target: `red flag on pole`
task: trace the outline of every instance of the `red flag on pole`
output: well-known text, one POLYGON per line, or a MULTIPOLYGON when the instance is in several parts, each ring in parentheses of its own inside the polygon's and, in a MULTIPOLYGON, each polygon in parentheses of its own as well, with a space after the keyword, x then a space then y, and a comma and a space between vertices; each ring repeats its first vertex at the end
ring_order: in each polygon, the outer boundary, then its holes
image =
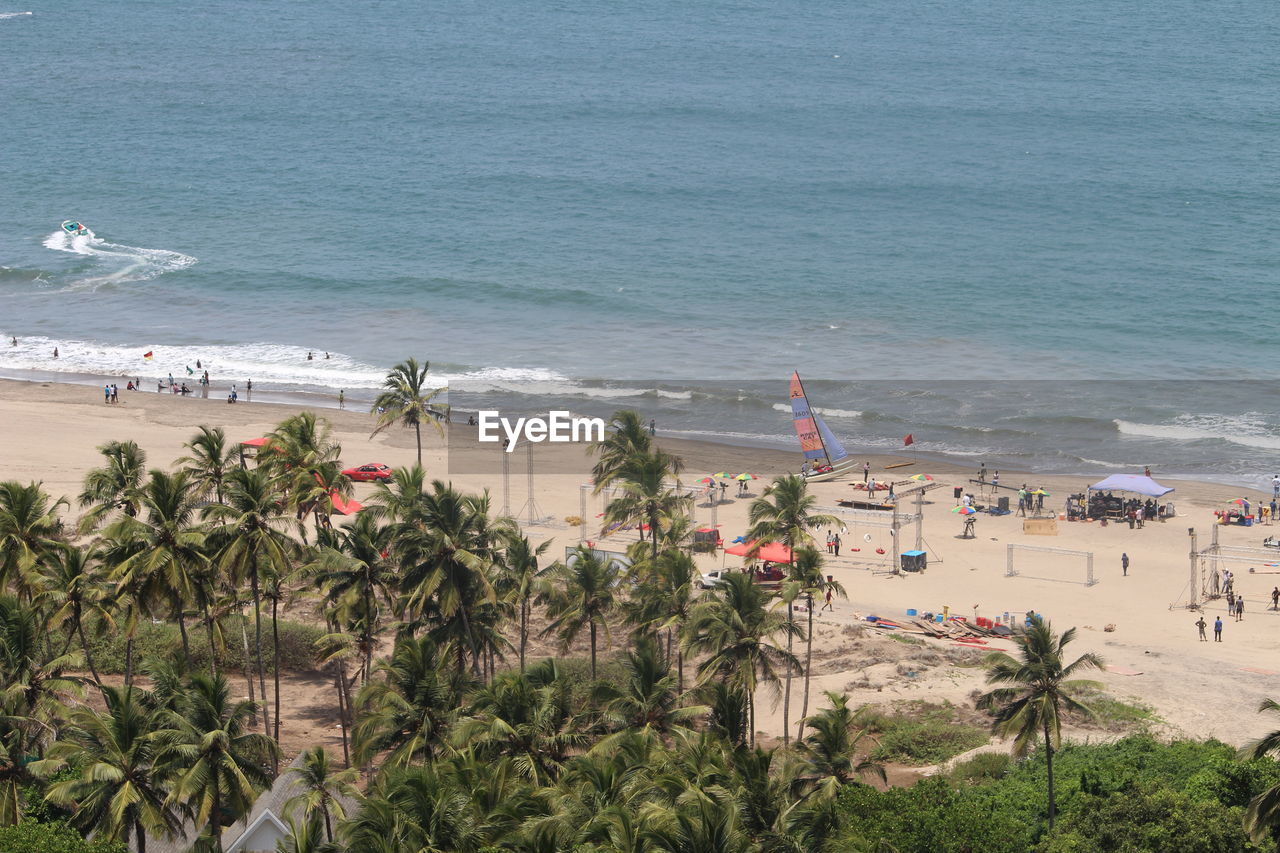
POLYGON ((143 356, 144 360, 151 360, 153 357, 153 351, 147 351, 143 356))
POLYGON ((908 434, 903 438, 904 446, 911 446, 914 442, 912 434, 908 434))

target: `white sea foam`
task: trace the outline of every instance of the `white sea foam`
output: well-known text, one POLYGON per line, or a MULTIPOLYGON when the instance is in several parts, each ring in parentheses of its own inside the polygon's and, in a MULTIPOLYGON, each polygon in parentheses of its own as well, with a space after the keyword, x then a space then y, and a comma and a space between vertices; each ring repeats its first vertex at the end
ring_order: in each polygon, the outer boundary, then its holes
MULTIPOLYGON (((812 407, 812 411, 827 417, 852 419, 861 418, 863 413, 857 410, 846 410, 834 408, 812 407)), ((792 410, 790 403, 775 403, 771 406, 774 410, 790 414, 792 410)))
POLYGON ((196 263, 196 258, 175 251, 137 247, 107 242, 96 236, 91 230, 86 235, 72 235, 60 229, 47 236, 42 245, 49 249, 94 258, 107 270, 74 280, 68 290, 95 289, 103 285, 126 282, 146 281, 168 272, 183 269, 196 263))
POLYGON ((1217 440, 1248 447, 1280 451, 1280 436, 1267 433, 1261 419, 1248 415, 1234 417, 1224 416, 1184 416, 1177 419, 1171 424, 1153 424, 1137 423, 1119 419, 1113 421, 1120 434, 1177 441, 1217 440))
POLYGON ((0 20, 18 18, 32 16, 34 12, 28 11, 21 11, 19 12, 0 12, 0 20))

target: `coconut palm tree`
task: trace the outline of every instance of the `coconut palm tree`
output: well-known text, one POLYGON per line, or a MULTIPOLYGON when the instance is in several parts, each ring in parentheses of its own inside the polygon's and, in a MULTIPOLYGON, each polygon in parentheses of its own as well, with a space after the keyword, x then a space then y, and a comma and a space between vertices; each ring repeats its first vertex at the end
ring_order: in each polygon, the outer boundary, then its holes
POLYGON ((313 560, 305 569, 317 587, 321 589, 329 606, 335 608, 338 621, 352 626, 361 656, 361 684, 367 683, 372 673, 372 660, 383 625, 383 608, 393 602, 398 586, 397 565, 389 558, 395 530, 389 525, 380 526, 374 516, 360 512, 351 524, 343 528, 322 531, 313 560))
POLYGON ((550 622, 543 632, 543 636, 556 635, 566 651, 584 628, 588 628, 591 652, 591 677, 596 679, 598 632, 603 630, 607 640, 611 637, 608 618, 618 605, 617 585, 620 581, 621 571, 618 562, 611 558, 598 556, 589 548, 580 545, 566 560, 551 567, 548 577, 552 589, 549 595, 548 615, 550 622))
POLYGON ((816 548, 802 547, 795 552, 795 559, 791 566, 789 582, 797 583, 806 600, 808 624, 805 634, 806 644, 805 661, 803 666, 804 678, 803 700, 796 739, 801 741, 804 736, 805 719, 808 715, 811 679, 815 605, 817 600, 824 600, 829 592, 834 597, 848 598, 843 586, 832 577, 823 573, 823 558, 816 548))
POLYGON ((210 505, 205 510, 206 517, 220 523, 210 531, 210 543, 215 552, 219 569, 233 586, 249 580, 254 612, 254 655, 262 704, 264 733, 271 730, 267 708, 262 643, 262 583, 267 574, 283 576, 289 573, 296 547, 292 539, 281 529, 285 524, 283 504, 274 489, 268 471, 257 469, 234 469, 227 475, 225 503, 210 505))
POLYGON ((808 490, 806 480, 798 475, 783 475, 776 478, 762 496, 753 500, 748 511, 750 527, 745 537, 760 544, 779 542, 793 550, 803 545, 812 543, 813 537, 809 530, 817 527, 838 525, 840 521, 835 516, 813 512, 817 500, 808 490))
POLYGON ((453 853, 477 853, 487 842, 491 833, 464 789, 455 779, 434 766, 410 768, 380 775, 362 803, 360 811, 343 826, 342 833, 349 849, 377 853, 395 853, 399 851, 449 851, 453 853))
POLYGON ((295 777, 294 785, 302 790, 286 802, 284 808, 286 817, 300 806, 304 815, 322 814, 326 841, 333 842, 333 819, 342 820, 346 818, 343 799, 352 800, 359 796, 354 784, 358 779, 358 772, 355 768, 335 769, 326 750, 320 745, 304 752, 298 766, 289 771, 295 777))
POLYGON ((621 684, 603 683, 595 689, 595 702, 604 709, 604 719, 617 730, 664 736, 710 710, 703 706, 681 706, 675 673, 658 643, 652 637, 641 637, 633 650, 627 652, 623 662, 627 678, 621 684))
POLYGON ((332 507, 332 496, 335 492, 344 498, 350 496, 350 482, 341 472, 341 446, 332 439, 332 428, 328 421, 311 412, 301 412, 282 421, 270 434, 258 454, 259 467, 268 472, 274 487, 282 493, 285 504, 298 522, 300 533, 305 535, 305 521, 314 512, 317 516, 317 526, 326 526, 332 507))
POLYGON ((184 471, 171 474, 154 468, 137 493, 139 512, 137 516, 124 515, 103 530, 104 560, 112 572, 112 579, 126 596, 127 607, 132 611, 126 627, 130 640, 136 627, 134 609, 149 614, 156 603, 165 603, 170 615, 179 625, 184 655, 189 658, 190 649, 185 616, 186 608, 195 598, 195 583, 204 573, 207 557, 204 551, 205 533, 197 518, 200 486, 184 471))
POLYGON ((129 517, 137 516, 140 506, 139 494, 146 471, 146 454, 135 442, 131 441, 110 441, 98 448, 104 459, 104 466, 89 471, 85 478, 83 489, 78 499, 81 507, 90 507, 80 524, 81 532, 87 532, 95 528, 113 514, 118 511, 129 517))
POLYGON ((50 763, 63 761, 78 770, 76 777, 54 783, 45 795, 50 802, 71 810, 71 824, 83 832, 123 842, 132 834, 136 853, 146 853, 148 836, 171 835, 181 826, 177 811, 170 805, 164 777, 155 762, 154 716, 140 689, 107 686, 100 688, 106 708, 101 714, 84 705, 72 710, 71 723, 60 740, 50 751, 50 763))
POLYGON ((37 565, 50 554, 63 538, 62 524, 58 515, 59 509, 67 503, 64 499, 52 500, 39 483, 21 484, 15 481, 0 482, 0 591, 12 586, 20 598, 30 598, 30 583, 34 578, 37 565))
POLYGON ((539 566, 539 560, 552 543, 549 539, 535 548, 527 538, 512 528, 503 538, 503 550, 495 586, 500 596, 511 602, 519 613, 518 644, 520 671, 524 672, 526 668, 526 655, 529 633, 529 621, 533 603, 548 590, 543 578, 543 571, 539 566))
MULTIPOLYGON (((1244 826, 1253 841, 1260 843, 1273 837, 1276 828, 1280 826, 1280 783, 1260 793, 1250 801, 1244 817, 1244 826)), ((1280 749, 1280 731, 1272 731, 1263 737, 1246 745, 1240 752, 1242 758, 1255 759, 1276 754, 1280 749)), ((1268 698, 1261 702, 1258 709, 1259 713, 1280 713, 1280 703, 1268 698)))
POLYGON ((693 498, 667 486, 668 480, 677 476, 682 467, 680 458, 658 451, 653 452, 634 456, 623 463, 612 480, 612 486, 622 493, 609 502, 605 509, 604 520, 605 527, 620 523, 649 526, 652 559, 657 560, 663 524, 686 513, 693 498))
POLYGON ((797 749, 803 768, 801 778, 806 788, 816 789, 829 797, 834 797, 841 787, 856 775, 872 775, 884 782, 886 778, 883 767, 868 758, 856 760, 855 755, 866 732, 857 725, 855 711, 848 706, 848 696, 831 691, 825 693, 831 706, 808 718, 809 734, 797 742, 797 749))
POLYGON ((190 451, 190 455, 179 458, 176 462, 185 466, 195 481, 200 484, 206 496, 212 492, 217 503, 222 503, 224 482, 228 471, 237 466, 238 448, 228 444, 224 430, 220 427, 203 426, 198 427, 198 432, 184 446, 190 451))
POLYGON ((155 738, 158 744, 157 761, 170 775, 171 790, 168 799, 170 805, 183 805, 191 811, 197 826, 204 826, 216 853, 222 853, 223 814, 228 813, 237 819, 247 813, 258 793, 271 784, 271 779, 263 768, 277 753, 276 745, 267 735, 247 732, 246 724, 254 718, 253 702, 231 700, 225 677, 193 674, 176 711, 160 710, 155 738))
POLYGON ((71 644, 78 639, 95 682, 101 687, 101 680, 95 666, 84 628, 86 618, 102 633, 114 627, 113 606, 115 598, 115 587, 108 581, 95 548, 61 545, 42 566, 33 603, 42 612, 45 626, 62 630, 66 635, 67 641, 62 651, 64 655, 71 644))
POLYGON ((1075 638, 1075 628, 1068 629, 1060 637, 1054 634, 1047 619, 1033 617, 1029 626, 1011 637, 1017 648, 1017 657, 1001 652, 992 652, 984 659, 988 684, 999 686, 980 697, 977 703, 978 708, 995 711, 993 731, 1002 736, 1014 736, 1013 751, 1016 756, 1025 756, 1038 737, 1043 736, 1047 774, 1048 824, 1051 829, 1057 816, 1053 770, 1053 753, 1060 740, 1060 721, 1063 708, 1093 714, 1088 707, 1072 697, 1072 693, 1081 689, 1099 687, 1097 682, 1073 679, 1087 669, 1101 669, 1105 663, 1096 653, 1086 653, 1069 664, 1065 663, 1065 647, 1075 638))
POLYGON ((770 595, 744 573, 734 573, 727 576, 708 598, 695 607, 687 630, 686 651, 707 656, 697 669, 702 684, 716 678, 724 679, 747 695, 752 745, 755 733, 755 692, 764 684, 777 691, 778 669, 797 664, 793 655, 771 641, 778 634, 793 636, 799 631, 798 626, 768 608, 770 595))
POLYGON ((447 408, 433 401, 445 388, 427 388, 428 361, 419 365, 415 359, 411 358, 392 367, 383 382, 383 391, 375 398, 370 411, 377 416, 377 423, 371 435, 376 435, 394 424, 414 428, 417 451, 417 465, 422 466, 422 450, 421 427, 424 422, 430 422, 442 436, 444 431, 439 422, 447 415, 447 408))
POLYGON ((653 444, 652 439, 640 415, 633 410, 620 410, 614 413, 608 425, 608 432, 604 440, 590 444, 587 451, 596 455, 597 460, 592 470, 592 481, 597 494, 617 478, 623 466, 635 457, 650 454, 653 444))
POLYGON ((467 495, 437 480, 418 502, 413 514, 395 523, 392 552, 401 570, 400 597, 397 606, 402 618, 411 629, 428 627, 439 642, 451 642, 459 670, 465 669, 469 654, 473 672, 479 674, 480 650, 472 616, 479 603, 498 601, 489 573, 498 560, 502 525, 495 527, 490 519, 488 495, 467 495))
POLYGON ((418 638, 401 637, 396 643, 391 658, 378 666, 377 676, 361 689, 355 698, 354 705, 359 712, 353 734, 355 763, 362 764, 383 753, 382 765, 392 767, 407 767, 421 759, 432 760, 452 722, 453 714, 459 706, 465 683, 457 671, 450 671, 447 665, 449 647, 442 648, 426 636, 418 638))

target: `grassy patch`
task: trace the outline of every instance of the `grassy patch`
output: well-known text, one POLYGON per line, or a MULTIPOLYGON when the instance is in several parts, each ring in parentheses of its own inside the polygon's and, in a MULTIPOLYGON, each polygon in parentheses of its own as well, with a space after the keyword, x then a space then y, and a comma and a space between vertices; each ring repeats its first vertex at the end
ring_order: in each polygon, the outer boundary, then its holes
POLYGON ((936 764, 989 742, 987 731, 965 722, 959 709, 949 703, 934 703, 914 701, 890 713, 870 706, 860 709, 857 720, 875 736, 876 743, 870 757, 877 762, 893 762, 913 766, 936 764))
POLYGON ((1000 779, 1008 773, 1014 763, 1012 757, 1007 752, 983 752, 955 765, 949 775, 953 782, 959 784, 982 784, 1000 779))
POLYGON ((916 646, 921 646, 925 645, 925 640, 916 637, 895 633, 890 633, 885 635, 890 639, 904 644, 916 646))
POLYGON ((1075 693, 1074 698, 1094 711, 1094 716, 1069 712, 1067 718, 1070 724, 1085 727, 1099 728, 1109 732, 1131 732, 1164 722, 1151 707, 1141 703, 1123 701, 1101 690, 1090 688, 1075 693))

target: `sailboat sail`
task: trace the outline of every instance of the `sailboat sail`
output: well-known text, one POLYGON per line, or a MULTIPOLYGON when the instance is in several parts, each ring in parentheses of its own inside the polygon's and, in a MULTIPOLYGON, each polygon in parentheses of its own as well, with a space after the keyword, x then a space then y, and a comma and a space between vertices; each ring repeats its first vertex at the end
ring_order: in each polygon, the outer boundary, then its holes
POLYGON ((793 423, 804 457, 808 460, 825 459, 827 454, 815 417, 812 413, 797 371, 793 372, 790 383, 790 398, 793 414, 793 423))
POLYGON ((849 456, 842 445, 816 412, 813 417, 826 450, 829 461, 833 465, 849 456))

